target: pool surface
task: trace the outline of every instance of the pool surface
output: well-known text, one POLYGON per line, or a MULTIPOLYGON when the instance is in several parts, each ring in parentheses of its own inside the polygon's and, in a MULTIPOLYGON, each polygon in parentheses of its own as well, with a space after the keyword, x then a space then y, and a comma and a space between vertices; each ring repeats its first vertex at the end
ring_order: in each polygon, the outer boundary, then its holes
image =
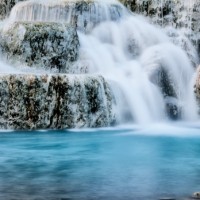
POLYGON ((190 196, 193 192, 200 190, 200 129, 197 127, 178 127, 165 127, 167 128, 151 127, 144 129, 121 129, 123 128, 78 131, 78 130, 71 131, 5 132, 0 132, 0 199, 5 200, 68 200, 72 199, 91 200, 97 199, 114 200, 153 200, 168 196, 178 199, 185 199, 190 196))

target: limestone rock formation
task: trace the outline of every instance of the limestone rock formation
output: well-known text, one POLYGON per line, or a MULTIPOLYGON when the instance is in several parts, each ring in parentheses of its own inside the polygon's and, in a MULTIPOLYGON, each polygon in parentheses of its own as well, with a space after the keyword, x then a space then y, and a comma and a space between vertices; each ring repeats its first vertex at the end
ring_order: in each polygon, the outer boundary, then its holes
POLYGON ((24 75, 16 74, 14 75, 0 75, 0 128, 9 129, 57 129, 72 128, 95 127, 110 126, 115 120, 113 108, 113 98, 109 86, 106 82, 103 77, 95 75, 66 75, 62 74, 56 75, 24 75))
POLYGON ((56 23, 34 22, 36 23, 20 22, 16 22, 8 28, 2 32, 0 43, 1 49, 7 56, 9 60, 16 60, 28 66, 34 66, 43 67, 49 69, 58 69, 59 72, 68 72, 72 66, 72 62, 76 61, 78 56, 79 44, 78 36, 75 28, 67 25, 56 23))

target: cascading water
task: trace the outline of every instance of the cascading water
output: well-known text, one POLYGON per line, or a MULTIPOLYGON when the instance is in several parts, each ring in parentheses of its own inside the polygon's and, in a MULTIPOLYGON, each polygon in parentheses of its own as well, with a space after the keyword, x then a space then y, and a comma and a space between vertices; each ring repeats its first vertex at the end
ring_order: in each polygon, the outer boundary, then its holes
POLYGON ((107 22, 94 29, 90 35, 86 35, 79 33, 81 44, 81 59, 88 60, 90 72, 101 73, 108 79, 112 80, 115 86, 113 87, 114 94, 120 87, 123 94, 117 103, 122 107, 117 109, 122 110, 121 116, 123 112, 129 111, 131 115, 136 122, 143 123, 165 119, 166 115, 165 106, 166 102, 170 99, 177 102, 177 106, 182 107, 182 118, 193 119, 197 117, 194 97, 188 92, 193 90, 192 89, 190 84, 194 71, 185 53, 185 52, 171 43, 169 38, 160 30, 159 30, 138 17, 134 16, 130 16, 122 19, 119 23, 107 22), (163 81, 155 79, 161 79, 162 74, 156 74, 160 71, 164 70, 170 80, 163 80, 168 84, 172 84, 172 89, 166 88, 170 85, 161 86, 163 81), (172 95, 169 90, 174 90, 172 95), (119 101, 123 101, 124 104, 120 103, 119 101), (168 90, 166 92, 161 90, 168 90))
POLYGON ((69 23, 74 25, 78 27, 79 29, 88 31, 96 25, 103 21, 110 20, 118 20, 121 16, 125 14, 125 9, 122 5, 117 2, 113 0, 108 0, 110 1, 104 0, 95 2, 94 0, 90 2, 77 0, 70 1, 62 0, 57 1, 57 0, 42 0, 29 1, 31 0, 19 3, 12 9, 10 17, 10 21, 31 21, 50 22, 69 23))
MULTIPOLYGON (((130 122, 135 122, 141 124, 167 120, 170 118, 177 118, 185 120, 194 120, 198 119, 197 108, 193 91, 193 83, 194 69, 186 53, 177 45, 182 46, 176 41, 176 45, 173 44, 173 33, 169 38, 163 29, 156 28, 148 23, 140 16, 130 14, 120 3, 114 0, 104 1, 96 1, 88 7, 84 5, 85 1, 63 1, 47 0, 43 1, 39 0, 31 0, 18 3, 13 9, 9 19, 9 23, 18 22, 46 22, 69 23, 78 27, 78 33, 80 45, 79 53, 79 57, 74 66, 87 69, 86 71, 91 74, 100 74, 104 76, 111 86, 115 101, 115 111, 119 123, 130 122)), ((192 52, 193 61, 197 62, 196 52, 189 41, 188 51, 192 52)), ((81 69, 75 72, 80 73, 81 69)))

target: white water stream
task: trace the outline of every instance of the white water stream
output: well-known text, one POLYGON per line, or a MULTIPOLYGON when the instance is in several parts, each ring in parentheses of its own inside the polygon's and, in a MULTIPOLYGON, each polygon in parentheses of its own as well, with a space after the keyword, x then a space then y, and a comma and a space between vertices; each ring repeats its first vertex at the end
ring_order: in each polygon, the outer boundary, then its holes
POLYGON ((172 44, 167 36, 160 30, 154 27, 138 17, 132 16, 125 18, 118 23, 111 22, 107 22, 94 29, 90 35, 79 34, 81 43, 81 59, 88 60, 90 72, 101 73, 108 79, 112 80, 114 85, 113 90, 116 96, 117 96, 119 86, 123 93, 118 100, 118 104, 120 107, 122 113, 128 110, 130 111, 133 118, 139 123, 147 123, 165 119, 165 101, 162 92, 156 85, 152 83, 151 78, 152 74, 162 66, 170 75, 177 95, 178 103, 183 109, 182 116, 185 119, 193 120, 197 118, 197 109, 194 98, 192 85, 191 83, 194 72, 189 60, 184 51, 172 44))

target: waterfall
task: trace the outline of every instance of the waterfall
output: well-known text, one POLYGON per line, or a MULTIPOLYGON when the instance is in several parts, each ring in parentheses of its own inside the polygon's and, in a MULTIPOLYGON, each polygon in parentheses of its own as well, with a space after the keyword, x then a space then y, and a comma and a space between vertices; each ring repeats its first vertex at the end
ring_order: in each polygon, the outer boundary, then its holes
MULTIPOLYGON (((119 123, 132 123, 145 124, 154 122, 167 121, 171 119, 194 120, 198 120, 198 109, 193 90, 195 69, 192 64, 198 60, 196 51, 189 40, 185 39, 186 43, 182 44, 183 40, 179 41, 177 33, 171 31, 170 33, 165 29, 157 27, 148 23, 146 19, 138 15, 130 13, 122 4, 115 0, 97 0, 93 1, 67 0, 28 0, 30 1, 20 2, 12 9, 8 22, 9 26, 16 22, 20 28, 22 26, 32 28, 35 24, 42 23, 45 31, 50 29, 45 23, 50 23, 67 24, 77 29, 80 46, 75 46, 79 49, 78 58, 74 59, 72 67, 80 68, 80 71, 72 71, 69 73, 85 73, 102 75, 108 82, 112 89, 113 101, 116 116, 119 123), (88 70, 81 71, 84 68, 88 70), (24 23, 32 25, 24 25, 24 23), (186 44, 187 49, 184 49, 186 44)), ((28 65, 28 72, 34 73, 34 67, 30 69, 28 65)), ((1 73, 5 71, 1 67, 1 62, 0 67, 1 73)), ((162 8, 165 1, 160 2, 162 8)), ((19 40, 23 41, 25 35, 19 40)), ((189 13, 191 7, 188 5, 189 13)), ((162 26, 165 21, 162 19, 162 26)), ((7 31, 4 28, 3 34, 7 31)), ((38 56, 37 65, 40 58, 38 56)), ((48 43, 53 41, 51 38, 48 43)), ((162 9, 162 18, 164 14, 162 9)), ((33 59, 32 53, 30 58, 33 59)), ((50 47, 52 45, 45 45, 50 47)))
POLYGON ((13 21, 26 21, 37 22, 35 21, 44 22, 50 22, 69 23, 74 25, 79 28, 89 30, 101 22, 107 20, 118 20, 121 16, 125 14, 125 8, 121 4, 116 1, 112 0, 92 1, 85 1, 75 0, 71 1, 65 0, 50 0, 52 1, 46 0, 28 0, 30 1, 21 2, 16 5, 11 11, 10 20, 13 21))
MULTIPOLYGON (((156 28, 149 24, 144 20, 137 16, 124 17, 119 23, 111 22, 106 22, 97 27, 88 35, 79 32, 81 47, 81 53, 79 62, 88 62, 88 68, 91 73, 101 73, 114 84, 113 90, 118 98, 117 100, 120 107, 116 108, 122 112, 118 114, 123 119, 127 116, 138 123, 148 123, 167 119, 166 112, 166 105, 173 104, 181 108, 181 118, 192 120, 197 119, 197 109, 191 83, 194 72, 194 70, 185 52, 180 48, 174 45, 161 29, 156 28), (165 74, 166 72, 166 79, 163 84, 161 78, 165 74), (119 98, 119 87, 122 93, 119 98)), ((179 112, 178 108, 171 112, 179 112)), ((194 51, 192 45, 190 51, 194 51)))

